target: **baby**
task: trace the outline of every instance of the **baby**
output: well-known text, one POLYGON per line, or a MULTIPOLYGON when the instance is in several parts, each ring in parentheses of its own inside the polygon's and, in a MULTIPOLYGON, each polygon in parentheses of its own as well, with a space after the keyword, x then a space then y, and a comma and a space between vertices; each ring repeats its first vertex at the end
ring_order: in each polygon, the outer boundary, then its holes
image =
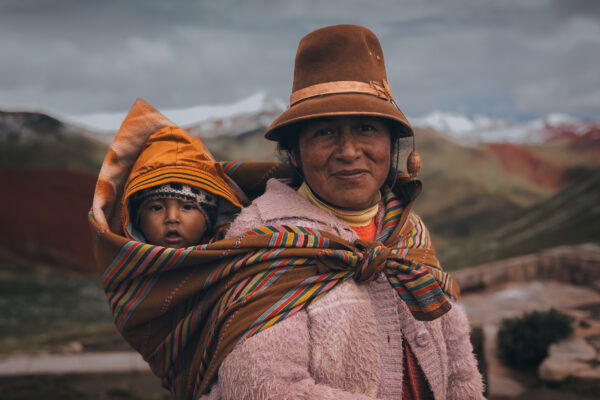
POLYGON ((206 243, 216 222, 218 202, 217 196, 209 192, 190 185, 173 182, 165 184, 136 192, 130 199, 129 206, 136 216, 134 225, 140 232, 147 243, 168 247, 181 248, 206 243))
POLYGON ((127 181, 121 203, 121 213, 124 235, 131 239, 165 247, 182 248, 207 243, 214 238, 221 236, 224 229, 241 207, 240 199, 241 191, 226 175, 199 139, 190 137, 183 129, 174 126, 170 126, 160 129, 149 137, 134 165, 127 181))

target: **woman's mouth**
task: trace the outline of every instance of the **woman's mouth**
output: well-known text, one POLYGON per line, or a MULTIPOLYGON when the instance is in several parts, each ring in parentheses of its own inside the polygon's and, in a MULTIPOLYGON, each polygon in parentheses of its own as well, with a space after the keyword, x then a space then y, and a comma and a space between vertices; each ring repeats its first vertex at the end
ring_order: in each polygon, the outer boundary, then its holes
POLYGON ((354 169, 350 170, 344 170, 338 171, 333 174, 333 176, 339 179, 347 180, 351 180, 355 179, 360 178, 366 174, 368 173, 368 171, 363 169, 354 169))

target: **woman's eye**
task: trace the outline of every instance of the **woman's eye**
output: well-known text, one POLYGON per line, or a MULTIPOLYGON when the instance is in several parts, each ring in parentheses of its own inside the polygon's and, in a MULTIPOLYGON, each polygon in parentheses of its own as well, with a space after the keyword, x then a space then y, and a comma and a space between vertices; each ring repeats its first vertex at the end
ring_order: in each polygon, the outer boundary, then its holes
POLYGON ((151 204, 149 207, 150 210, 153 211, 159 211, 163 209, 163 206, 160 204, 151 204))
POLYGON ((315 137, 324 137, 328 136, 333 135, 334 132, 333 129, 328 128, 324 128, 316 131, 314 134, 315 137))
POLYGON ((183 204, 182 208, 187 211, 189 211, 197 209, 196 205, 192 203, 185 203, 187 204, 183 204))
POLYGON ((360 126, 359 131, 364 133, 373 132, 377 131, 376 127, 372 126, 374 125, 366 124, 364 124, 360 126))

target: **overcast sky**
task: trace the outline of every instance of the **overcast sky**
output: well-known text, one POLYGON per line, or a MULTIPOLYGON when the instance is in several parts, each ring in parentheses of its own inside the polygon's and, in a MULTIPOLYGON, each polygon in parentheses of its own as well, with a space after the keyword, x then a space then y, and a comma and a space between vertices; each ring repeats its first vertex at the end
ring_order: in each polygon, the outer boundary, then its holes
POLYGON ((287 101, 291 86, 293 59, 299 39, 305 34, 320 27, 342 23, 360 24, 372 29, 382 42, 391 87, 397 102, 408 115, 418 116, 436 110, 522 119, 559 111, 586 118, 600 118, 600 1, 592 0, 318 0, 138 0, 134 1, 38 0, 1 0, 0 5, 0 109, 48 109, 74 114, 120 111, 127 109, 136 97, 143 97, 160 109, 167 109, 234 102, 262 90, 287 101))

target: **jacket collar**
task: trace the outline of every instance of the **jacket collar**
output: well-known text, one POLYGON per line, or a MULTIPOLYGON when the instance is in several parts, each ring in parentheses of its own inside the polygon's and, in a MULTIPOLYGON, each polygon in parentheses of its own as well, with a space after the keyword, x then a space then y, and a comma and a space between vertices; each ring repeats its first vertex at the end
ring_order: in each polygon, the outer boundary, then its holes
MULTIPOLYGON (((266 222, 276 220, 303 220, 315 222, 330 228, 330 232, 344 237, 348 237, 348 233, 353 232, 346 224, 339 220, 334 216, 317 207, 308 200, 297 193, 295 189, 278 180, 273 178, 267 182, 266 190, 264 195, 255 200, 255 204, 258 210, 261 219, 266 222)), ((355 234, 350 236, 355 238, 355 234)))

